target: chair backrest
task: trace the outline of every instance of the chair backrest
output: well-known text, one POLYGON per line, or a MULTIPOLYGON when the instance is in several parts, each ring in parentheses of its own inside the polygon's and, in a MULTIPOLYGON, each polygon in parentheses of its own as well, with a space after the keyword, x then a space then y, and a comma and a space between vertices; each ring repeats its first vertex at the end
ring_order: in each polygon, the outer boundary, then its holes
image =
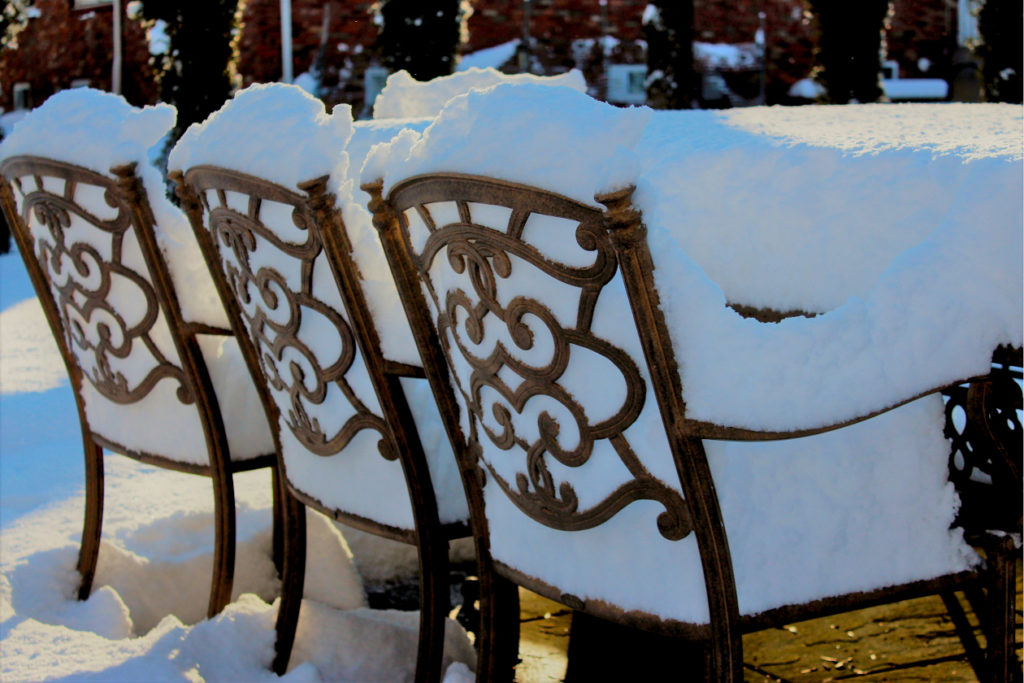
POLYGON ((208 466, 202 432, 196 429, 199 443, 178 446, 147 440, 147 431, 152 431, 133 410, 149 406, 166 411, 188 406, 191 421, 196 419, 196 400, 215 400, 205 367, 197 368, 199 350, 182 348, 180 307, 153 232, 153 218, 133 164, 111 169, 112 177, 59 161, 29 156, 9 157, 0 168, 3 179, 3 201, 14 235, 60 348, 77 394, 90 421, 90 428, 113 448, 147 457, 194 460, 198 470, 208 466), (197 445, 203 462, 198 461, 192 446, 197 445))
POLYGON ((398 530, 413 528, 405 497, 372 494, 390 486, 405 487, 400 463, 394 462, 411 447, 405 442, 405 429, 415 430, 404 404, 394 407, 395 393, 384 391, 384 406, 377 392, 384 380, 379 347, 372 339, 361 345, 358 335, 376 335, 359 286, 346 287, 334 277, 320 233, 344 234, 344 226, 324 177, 301 184, 299 193, 260 178, 218 167, 198 166, 172 175, 239 339, 282 451, 287 479, 306 503, 347 516, 349 522, 368 521, 398 530), (360 473, 376 472, 373 487, 339 469, 358 460, 360 473), (387 420, 396 409, 404 430, 391 430, 387 420), (381 510, 389 505, 397 509, 388 512, 381 510))
MULTIPOLYGON (((651 499, 665 507, 657 522, 662 536, 675 541, 691 533, 690 514, 681 495, 649 472, 634 449, 628 431, 644 410, 648 385, 642 361, 594 329, 595 307, 617 272, 617 260, 600 211, 561 196, 513 184, 465 176, 439 175, 403 182, 390 193, 389 202, 400 218, 403 248, 413 272, 399 286, 405 297, 422 289, 429 320, 410 320, 418 336, 435 335, 440 345, 425 344, 420 350, 441 349, 445 368, 449 368, 458 406, 442 406, 442 416, 461 415, 457 425, 470 456, 463 464, 493 479, 524 514, 551 528, 580 531, 600 525, 634 500, 651 499), (578 490, 566 475, 596 455, 618 457, 626 477, 602 496, 578 490), (615 395, 597 396, 586 389, 598 377, 615 395)), ((632 328, 628 308, 621 321, 632 328)))

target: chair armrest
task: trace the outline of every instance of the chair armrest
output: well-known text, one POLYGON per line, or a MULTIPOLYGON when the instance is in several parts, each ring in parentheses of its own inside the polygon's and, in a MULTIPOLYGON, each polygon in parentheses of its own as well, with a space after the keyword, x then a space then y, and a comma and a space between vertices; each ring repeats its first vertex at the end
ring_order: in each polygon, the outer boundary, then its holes
POLYGON ((686 436, 705 439, 733 441, 765 441, 798 438, 824 433, 852 425, 878 416, 923 397, 941 391, 947 387, 961 384, 982 381, 987 375, 958 381, 928 390, 892 404, 886 407, 835 423, 827 424, 819 427, 789 431, 756 430, 695 420, 686 420, 681 427, 686 436))

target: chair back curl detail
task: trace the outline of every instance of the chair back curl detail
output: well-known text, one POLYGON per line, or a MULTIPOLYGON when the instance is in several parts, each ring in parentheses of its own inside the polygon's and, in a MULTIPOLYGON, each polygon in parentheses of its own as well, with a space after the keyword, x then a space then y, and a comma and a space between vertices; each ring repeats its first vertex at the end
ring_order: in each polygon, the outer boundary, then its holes
POLYGON ((118 404, 132 404, 146 397, 156 384, 167 377, 178 383, 177 398, 184 404, 194 403, 195 395, 167 339, 162 348, 155 338, 163 327, 163 338, 168 337, 158 300, 140 253, 135 264, 127 253, 131 246, 139 247, 130 209, 117 189, 134 181, 133 168, 117 181, 85 169, 50 160, 22 157, 5 164, 4 173, 9 177, 23 224, 30 227, 33 257, 38 261, 54 300, 68 349, 73 353, 83 375, 102 396, 118 404), (81 189, 90 192, 92 200, 102 198, 105 207, 87 207, 75 196, 81 189), (109 215, 99 216, 99 208, 109 210, 109 215), (135 364, 142 369, 128 369, 135 364))
MULTIPOLYGON (((259 179, 225 170, 197 168, 189 170, 186 181, 198 205, 192 208, 208 214, 207 224, 227 283, 240 304, 241 318, 254 344, 259 366, 264 375, 277 411, 295 438, 311 452, 324 457, 339 454, 358 433, 368 429, 379 433, 378 449, 385 459, 394 460, 398 455, 384 420, 361 400, 346 377, 357 357, 356 340, 339 306, 332 306, 314 294, 314 266, 324 250, 314 226, 315 217, 306 197, 259 179), (345 420, 318 410, 332 391, 340 391, 352 410, 345 420), (337 349, 326 353, 318 347, 315 334, 309 330, 319 322, 325 323, 339 341, 337 349), (286 215, 291 224, 284 229, 295 239, 287 239, 266 225, 260 210, 273 205, 278 219, 286 215), (228 201, 229 193, 241 198, 240 204, 228 201)), ((313 196, 325 193, 325 180, 321 179, 303 185, 313 196)))
POLYGON ((670 540, 684 539, 693 529, 684 497, 645 470, 625 433, 643 410, 647 388, 637 364, 623 349, 594 333, 592 326, 598 297, 616 273, 616 259, 599 210, 553 194, 477 178, 443 176, 406 181, 390 194, 410 255, 424 287, 428 306, 463 409, 468 417, 468 447, 482 476, 492 477, 511 501, 532 519, 555 529, 580 530, 599 526, 635 500, 653 500, 665 507, 656 520, 660 534, 670 540), (577 468, 591 460, 601 440, 608 442, 631 476, 598 502, 584 508, 572 483, 558 477, 552 467, 577 468), (572 240, 588 256, 586 263, 562 264, 523 235, 531 216, 556 218, 575 226, 572 240), (566 385, 570 374, 620 378, 623 395, 599 416, 586 397, 573 393, 566 385), (544 282, 544 287, 571 289, 575 296, 572 315, 554 311, 524 285, 524 280, 544 282), (445 220, 433 204, 457 196, 445 220), (410 220, 422 224, 428 234, 414 238, 410 233, 410 220), (507 221, 492 221, 493 207, 504 207, 507 221), (514 460, 514 475, 506 474, 514 460))

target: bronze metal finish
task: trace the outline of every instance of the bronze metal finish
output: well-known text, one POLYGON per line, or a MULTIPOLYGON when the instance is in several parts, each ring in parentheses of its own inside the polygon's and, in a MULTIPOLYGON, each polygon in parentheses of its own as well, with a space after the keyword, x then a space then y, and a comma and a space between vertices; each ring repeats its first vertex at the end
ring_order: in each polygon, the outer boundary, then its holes
MULTIPOLYGON (((68 371, 79 411, 86 468, 86 510, 78 567, 82 577, 79 599, 89 596, 100 542, 103 501, 103 448, 156 465, 212 477, 215 508, 215 548, 208 616, 216 615, 230 600, 236 547, 232 473, 274 464, 272 453, 236 463, 231 460, 218 401, 195 335, 226 333, 222 330, 184 322, 175 290, 154 233, 155 220, 133 164, 111 168, 111 177, 51 159, 23 156, 7 159, 0 167, 0 200, 68 371), (174 382, 179 402, 195 406, 208 448, 209 465, 181 463, 163 453, 139 451, 128 444, 118 444, 96 433, 89 423, 82 394, 83 382, 89 382, 102 397, 119 404, 133 404, 145 398, 159 382, 174 382), (94 215, 76 198, 78 189, 88 186, 100 191, 114 218, 105 219, 94 215), (122 293, 129 288, 144 305, 141 313, 119 309, 110 296, 115 287, 122 293), (173 343, 174 356, 160 350, 153 337, 154 326, 165 323, 173 343), (126 240, 136 241, 145 262, 134 267, 122 258, 126 240), (131 379, 125 373, 125 360, 146 363, 143 376, 131 379), (33 216, 40 229, 30 231, 33 216), (14 191, 21 197, 20 212, 14 191), (92 342, 88 330, 96 331, 92 342)), ((275 534, 282 517, 279 498, 275 495, 275 534)))

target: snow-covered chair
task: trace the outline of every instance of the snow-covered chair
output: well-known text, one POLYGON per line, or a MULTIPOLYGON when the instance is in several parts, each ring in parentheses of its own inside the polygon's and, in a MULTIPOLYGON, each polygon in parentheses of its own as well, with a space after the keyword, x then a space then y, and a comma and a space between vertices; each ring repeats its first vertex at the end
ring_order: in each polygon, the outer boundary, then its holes
MULTIPOLYGON (((201 256, 184 215, 166 200, 160 173, 146 162, 147 151, 174 126, 174 110, 166 105, 138 110, 117 96, 83 89, 59 93, 25 118, 0 148, 0 190, 6 216, 65 363, 78 406, 85 458, 85 520, 77 567, 81 577, 78 599, 87 599, 92 586, 100 544, 104 494, 103 449, 170 469, 212 477, 215 515, 215 542, 208 616, 216 615, 231 599, 235 557, 234 473, 276 465, 270 430, 258 409, 258 398, 205 269, 194 269, 201 256)), ((279 536, 280 500, 274 493, 275 536, 279 536)))
POLYGON ((221 293, 274 430, 289 495, 287 505, 288 531, 274 670, 282 675, 287 669, 301 606, 305 559, 304 505, 365 531, 417 546, 421 578, 417 680, 438 680, 442 669, 445 620, 449 610, 448 540, 468 535, 468 511, 457 470, 421 368, 382 353, 408 339, 407 357, 417 358, 393 284, 390 299, 371 298, 383 279, 391 281, 379 247, 376 267, 367 237, 376 240, 371 227, 360 239, 343 220, 341 207, 352 191, 345 178, 352 121, 347 107, 336 107, 332 116, 325 115, 322 103, 292 86, 269 85, 243 91, 205 122, 189 130, 170 155, 171 174, 221 293), (256 140, 268 130, 276 131, 270 139, 256 140))
MULTIPOLYGON (((1014 550, 1008 537, 990 544, 985 562, 949 526, 954 505, 942 470, 948 448, 939 428, 927 434, 921 424, 941 425, 938 395, 878 407, 841 422, 809 428, 759 430, 689 418, 672 338, 662 311, 644 225, 631 200, 632 188, 595 196, 605 211, 545 190, 484 177, 436 172, 406 178, 390 177, 386 199, 382 182, 366 184, 371 209, 463 474, 480 563, 481 599, 478 680, 508 680, 516 659, 517 584, 591 615, 662 634, 706 641, 710 649, 708 680, 743 680, 742 633, 874 604, 967 588, 985 588, 987 599, 980 614, 988 639, 988 669, 992 680, 1007 680, 1014 668, 1014 550), (808 468, 834 467, 838 455, 856 467, 834 473, 834 491, 804 490, 798 483, 808 468), (866 545, 851 537, 858 527, 869 530, 866 545)), ((968 632, 961 632, 969 652, 976 652, 968 632)))

